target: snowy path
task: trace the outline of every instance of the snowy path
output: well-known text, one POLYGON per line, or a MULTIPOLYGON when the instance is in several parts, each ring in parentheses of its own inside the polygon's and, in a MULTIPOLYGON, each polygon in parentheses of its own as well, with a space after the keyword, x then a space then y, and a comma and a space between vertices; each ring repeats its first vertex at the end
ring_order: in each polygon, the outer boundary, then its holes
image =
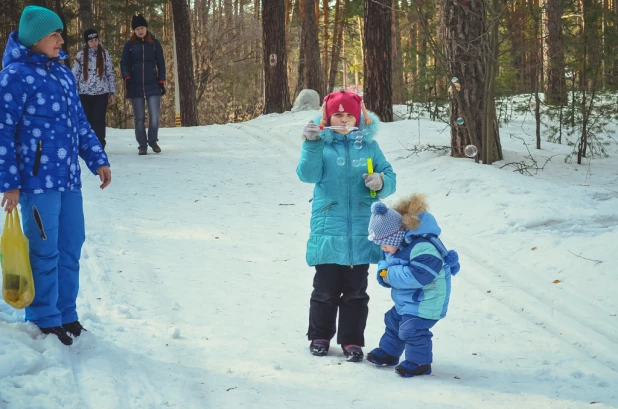
MULTIPOLYGON (((458 249, 465 269, 454 279, 450 315, 434 330, 434 375, 416 379, 400 379, 391 370, 347 362, 334 344, 330 356, 318 359, 307 354, 306 327, 312 271, 303 261, 310 211, 311 186, 298 182, 295 171, 305 113, 263 117, 250 123, 161 130, 162 155, 137 156, 131 131, 109 130, 114 179, 109 191, 100 192, 91 177, 85 188, 87 240, 83 253, 83 270, 78 308, 88 333, 68 350, 49 337, 44 339, 30 325, 17 322, 20 316, 0 308, 0 327, 19 339, 18 352, 29 365, 18 378, 6 376, 16 370, 0 368, 0 409, 5 389, 10 402, 5 409, 43 408, 126 409, 167 408, 369 408, 387 407, 458 408, 583 408, 595 401, 594 408, 618 407, 618 325, 615 283, 590 285, 592 263, 564 252, 568 249, 590 255, 598 242, 617 239, 618 230, 602 235, 612 222, 609 212, 581 216, 598 223, 599 236, 590 235, 584 248, 575 234, 556 238, 561 221, 546 223, 552 211, 536 225, 517 212, 527 206, 512 199, 522 192, 490 191, 495 183, 485 174, 450 181, 432 171, 446 167, 451 174, 470 174, 470 164, 439 156, 416 159, 398 159, 401 146, 395 139, 382 138, 381 145, 398 174, 401 196, 420 189, 429 195, 432 208, 443 228, 445 241, 458 249), (40 377, 51 378, 55 388, 20 396, 15 383, 31 389, 40 377), (469 199, 483 194, 497 195, 483 208, 469 199), (483 224, 484 215, 502 214, 483 224)), ((370 315, 366 333, 367 351, 376 346, 383 329, 382 316, 392 305, 389 294, 370 279, 370 315)), ((405 134, 405 123, 385 125, 385 133, 405 134)), ((605 264, 594 270, 608 276, 613 262, 604 256, 605 264)), ((618 205, 618 196, 605 197, 607 207, 618 205)), ((500 178, 506 171, 491 168, 500 178)), ((0 365, 3 336, 0 330, 0 365)))

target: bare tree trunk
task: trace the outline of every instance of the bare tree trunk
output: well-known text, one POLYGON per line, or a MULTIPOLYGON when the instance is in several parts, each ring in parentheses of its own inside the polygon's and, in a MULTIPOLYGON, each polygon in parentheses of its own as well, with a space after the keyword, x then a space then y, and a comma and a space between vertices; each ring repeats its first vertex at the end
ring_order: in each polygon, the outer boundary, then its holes
POLYGON ((392 122, 393 118, 392 103, 392 66, 391 62, 392 50, 392 29, 391 14, 392 0, 364 0, 364 20, 365 24, 364 33, 364 73, 365 77, 364 90, 364 99, 366 107, 377 114, 383 122, 392 122))
POLYGON ((342 46, 344 26, 348 7, 349 7, 349 0, 345 0, 343 6, 340 7, 341 0, 337 0, 336 3, 335 21, 334 19, 335 34, 332 49, 329 80, 327 90, 328 93, 333 92, 337 78, 338 68, 342 46))
MULTIPOLYGON (((436 0, 436 13, 435 17, 436 27, 436 46, 438 53, 433 54, 437 56, 436 61, 436 65, 440 70, 445 67, 438 67, 438 60, 440 55, 446 55, 445 46, 446 30, 444 18, 444 0, 436 0)), ((447 89, 448 80, 445 76, 446 73, 442 72, 437 76, 435 85, 436 89, 435 95, 438 100, 445 98, 447 89)))
MULTIPOLYGON (((64 40, 64 45, 63 43, 62 48, 68 55, 68 50, 70 45, 71 45, 68 37, 66 24, 66 20, 64 12, 64 7, 61 3, 61 0, 55 0, 54 6, 54 10, 61 20, 63 24, 64 28, 62 32, 62 36, 64 40)), ((62 60, 62 62, 71 67, 71 65, 68 59, 62 60)))
POLYGON ((78 0, 78 14, 81 24, 79 28, 82 33, 85 29, 93 27, 92 0, 78 0))
POLYGON ((171 0, 172 12, 173 16, 177 58, 178 84, 177 84, 180 95, 180 107, 181 121, 183 126, 199 126, 198 119, 193 66, 192 47, 190 22, 186 0, 171 0))
MULTIPOLYGON (((495 118, 495 107, 492 94, 497 65, 497 38, 493 38, 494 43, 490 43, 487 19, 487 5, 485 0, 469 0, 465 4, 457 0, 446 0, 444 14, 446 30, 446 46, 449 72, 458 79, 451 89, 451 136, 452 156, 459 157, 465 156, 464 149, 467 145, 475 145, 482 158, 483 162, 488 164, 502 158, 495 118), (486 141, 492 145, 483 147, 486 141)), ((491 33, 497 33, 497 21, 493 21, 491 33)), ((478 155, 475 160, 479 160, 478 155)))
MULTIPOLYGON (((532 66, 532 74, 531 78, 532 82, 532 89, 535 100, 535 105, 534 110, 535 114, 536 134, 536 148, 541 150, 541 127, 540 104, 540 96, 539 96, 541 80, 540 79, 539 71, 542 71, 542 63, 537 63, 532 66)), ((531 2, 529 6, 533 25, 534 41, 532 42, 531 53, 537 56, 542 55, 542 41, 540 37, 541 9, 533 3, 531 2)))
POLYGON ((419 76, 419 82, 422 88, 419 87, 419 92, 423 92, 423 95, 426 96, 427 87, 430 85, 427 76, 427 37, 428 33, 423 33, 423 27, 428 27, 428 20, 427 11, 421 10, 418 17, 420 24, 416 24, 418 29, 417 36, 417 52, 419 76))
MULTIPOLYGON (((408 49, 411 50, 416 48, 417 34, 417 28, 419 22, 415 21, 415 17, 412 2, 416 0, 410 0, 410 5, 407 11, 408 21, 408 49)), ((417 96, 418 92, 418 85, 419 81, 417 57, 415 55, 414 58, 409 58, 410 66, 409 70, 410 74, 411 91, 413 96, 417 96)))
POLYGON ((302 7, 304 16, 302 20, 303 30, 303 42, 301 46, 304 50, 304 63, 303 78, 304 88, 315 90, 319 94, 321 99, 325 96, 324 89, 324 82, 321 75, 322 71, 320 61, 320 54, 318 38, 318 28, 316 23, 315 8, 315 3, 319 0, 301 0, 302 7))
POLYGON ((401 33, 399 27, 399 10, 398 1, 395 1, 392 10, 392 77, 393 99, 393 104, 404 104, 407 98, 407 94, 404 87, 403 74, 403 59, 401 47, 401 33))
POLYGON ((328 79, 329 55, 328 51, 329 49, 329 0, 323 0, 322 12, 323 16, 323 49, 322 53, 323 57, 323 75, 325 86, 326 91, 328 92, 328 87, 327 85, 329 78, 328 79))
POLYGON ((563 48, 562 19, 563 10, 561 0, 547 0, 546 6, 547 8, 547 21, 548 35, 547 39, 548 57, 549 59, 548 64, 549 68, 546 95, 546 103, 550 104, 567 105, 567 92, 564 71, 565 60, 563 48))
MULTIPOLYGON (((299 56, 297 74, 297 80, 296 89, 294 95, 295 97, 299 94, 301 90, 305 88, 305 46, 306 42, 305 37, 305 32, 302 22, 298 27, 299 37, 299 56)), ((305 18, 302 6, 302 0, 299 5, 300 7, 300 13, 301 21, 305 18)))
POLYGON ((285 13, 284 0, 262 0, 263 54, 265 86, 265 95, 264 114, 275 113, 282 113, 290 109, 290 103, 287 74, 287 57, 285 51, 285 13))

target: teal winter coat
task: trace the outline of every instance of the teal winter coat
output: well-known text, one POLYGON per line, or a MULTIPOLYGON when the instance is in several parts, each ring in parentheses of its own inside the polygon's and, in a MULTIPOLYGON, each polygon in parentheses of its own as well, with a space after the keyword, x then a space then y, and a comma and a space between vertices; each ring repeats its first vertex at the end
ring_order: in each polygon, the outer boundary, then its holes
MULTIPOLYGON (((379 125, 378 118, 371 114, 372 121, 371 125, 365 125, 362 117, 358 132, 342 135, 327 129, 319 133, 320 140, 303 142, 301 155, 297 169, 297 173, 301 181, 315 184, 312 202, 312 214, 310 224, 310 235, 307 245, 306 260, 309 266, 324 264, 355 265, 377 263, 381 256, 381 249, 368 240, 368 228, 372 203, 393 194, 396 188, 396 176, 377 143, 374 139, 379 125), (384 185, 375 197, 371 197, 369 189, 364 184, 363 173, 367 173, 367 158, 372 158, 374 172, 384 174, 384 185), (358 142, 356 138, 358 134, 362 134, 362 143, 358 142)), ((314 122, 319 123, 319 116, 314 122)))

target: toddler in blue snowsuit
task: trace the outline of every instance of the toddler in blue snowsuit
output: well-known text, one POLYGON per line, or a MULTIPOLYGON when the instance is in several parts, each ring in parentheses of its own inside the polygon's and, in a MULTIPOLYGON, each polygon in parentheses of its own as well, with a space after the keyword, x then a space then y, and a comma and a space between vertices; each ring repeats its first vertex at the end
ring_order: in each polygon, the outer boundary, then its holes
POLYGON ((1 206, 9 213, 20 203, 24 232, 29 242, 29 253, 36 295, 31 305, 26 308, 25 319, 37 325, 44 334, 55 334, 66 346, 72 343, 72 336, 79 336, 83 328, 79 322, 76 310, 76 300, 79 287, 79 261, 85 233, 79 157, 83 159, 87 167, 102 180, 101 188, 107 187, 112 180, 107 157, 85 116, 72 72, 62 61, 69 57, 61 50, 63 22, 53 11, 42 7, 28 6, 23 10, 18 29, 11 33, 3 57, 3 69, 0 73, 0 91, 5 103, 0 106, 0 190, 3 194, 1 206))
POLYGON ((432 334, 430 330, 447 312, 451 287, 451 276, 456 274, 460 269, 457 253, 446 249, 438 237, 441 231, 434 217, 428 212, 424 195, 414 194, 409 198, 401 200, 391 210, 382 202, 377 202, 372 205, 372 214, 369 226, 369 240, 381 245, 383 256, 378 265, 377 279, 380 285, 391 289, 391 296, 396 305, 385 314, 386 330, 380 341, 379 346, 368 354, 367 359, 374 364, 389 366, 398 364, 400 355, 405 351, 405 360, 395 368, 397 374, 406 377, 431 374, 432 352, 432 334))

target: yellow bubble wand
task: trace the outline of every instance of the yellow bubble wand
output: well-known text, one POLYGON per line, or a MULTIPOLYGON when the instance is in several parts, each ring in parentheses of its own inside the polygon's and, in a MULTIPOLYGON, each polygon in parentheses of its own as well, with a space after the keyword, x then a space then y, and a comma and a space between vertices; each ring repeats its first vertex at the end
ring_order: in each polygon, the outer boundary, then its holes
MULTIPOLYGON (((372 159, 368 157, 367 162, 368 174, 372 174, 374 173, 372 159)), ((376 195, 376 191, 372 190, 370 190, 370 195, 371 197, 375 197, 376 195)))

